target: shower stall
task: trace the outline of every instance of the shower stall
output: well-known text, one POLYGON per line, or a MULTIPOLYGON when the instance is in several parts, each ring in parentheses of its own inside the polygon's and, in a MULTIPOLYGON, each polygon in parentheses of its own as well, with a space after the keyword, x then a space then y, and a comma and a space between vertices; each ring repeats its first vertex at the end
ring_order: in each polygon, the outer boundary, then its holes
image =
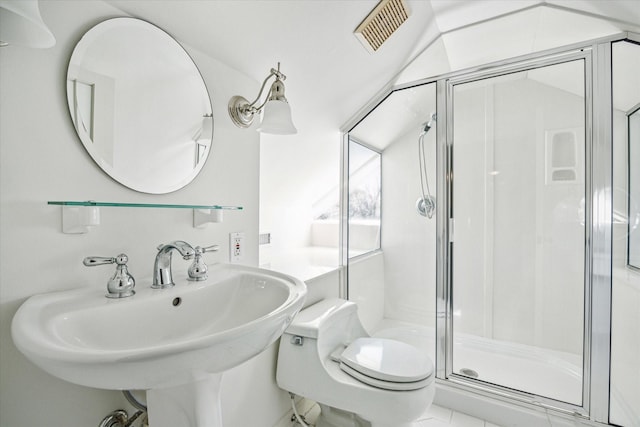
POLYGON ((640 139, 636 116, 640 102, 640 36, 628 33, 405 84, 392 88, 355 121, 343 138, 342 261, 348 268, 342 294, 359 304, 362 321, 371 334, 407 341, 428 353, 436 365, 438 385, 435 402, 456 406, 495 422, 510 422, 485 408, 495 404, 522 410, 536 416, 595 421, 630 427, 640 427, 640 269, 632 264, 640 248, 639 170, 640 139), (436 210, 432 218, 421 214, 426 197, 436 210), (436 193, 426 195, 424 179, 436 193))

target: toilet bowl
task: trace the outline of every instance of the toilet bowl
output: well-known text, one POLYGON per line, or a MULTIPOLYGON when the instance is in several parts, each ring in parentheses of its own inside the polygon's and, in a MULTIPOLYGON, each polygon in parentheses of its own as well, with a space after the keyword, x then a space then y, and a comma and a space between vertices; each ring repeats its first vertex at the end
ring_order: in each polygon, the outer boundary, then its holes
POLYGON ((430 405, 433 400, 435 389, 433 364, 427 356, 408 344, 388 339, 370 337, 358 319, 356 303, 334 298, 321 301, 301 311, 282 335, 279 350, 276 379, 279 387, 294 394, 306 397, 319 403, 321 411, 315 427, 415 427, 416 421, 430 405))

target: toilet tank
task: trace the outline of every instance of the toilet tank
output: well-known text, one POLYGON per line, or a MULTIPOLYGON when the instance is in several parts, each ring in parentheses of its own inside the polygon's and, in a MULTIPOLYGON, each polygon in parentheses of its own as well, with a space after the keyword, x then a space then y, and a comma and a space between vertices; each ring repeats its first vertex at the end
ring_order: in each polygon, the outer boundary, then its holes
POLYGON ((300 311, 285 332, 283 338, 289 340, 296 336, 301 337, 306 340, 317 340, 316 345, 321 356, 326 355, 341 345, 346 346, 356 338, 368 336, 357 315, 357 305, 352 302, 336 298, 323 300, 300 311))

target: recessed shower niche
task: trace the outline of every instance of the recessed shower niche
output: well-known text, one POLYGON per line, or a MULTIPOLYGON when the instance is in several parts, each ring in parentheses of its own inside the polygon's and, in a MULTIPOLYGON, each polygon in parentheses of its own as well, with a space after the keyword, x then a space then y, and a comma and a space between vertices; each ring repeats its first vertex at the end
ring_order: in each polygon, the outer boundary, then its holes
POLYGON ((584 146, 584 132, 578 128, 576 129, 567 129, 548 131, 545 132, 546 151, 546 180, 547 184, 562 182, 572 182, 578 180, 578 168, 583 162, 578 162, 578 148, 584 146), (581 141, 580 145, 578 140, 581 141))

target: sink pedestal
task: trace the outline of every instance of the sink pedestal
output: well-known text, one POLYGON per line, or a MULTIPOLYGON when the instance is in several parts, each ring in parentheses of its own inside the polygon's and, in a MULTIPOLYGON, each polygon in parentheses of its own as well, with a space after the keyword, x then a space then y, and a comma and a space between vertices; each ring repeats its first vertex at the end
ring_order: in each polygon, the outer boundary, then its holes
POLYGON ((151 427, 174 427, 179 426, 202 427, 222 427, 220 395, 220 387, 223 373, 210 374, 204 373, 198 380, 184 385, 159 389, 152 389, 147 391, 147 401, 149 422, 151 427))

